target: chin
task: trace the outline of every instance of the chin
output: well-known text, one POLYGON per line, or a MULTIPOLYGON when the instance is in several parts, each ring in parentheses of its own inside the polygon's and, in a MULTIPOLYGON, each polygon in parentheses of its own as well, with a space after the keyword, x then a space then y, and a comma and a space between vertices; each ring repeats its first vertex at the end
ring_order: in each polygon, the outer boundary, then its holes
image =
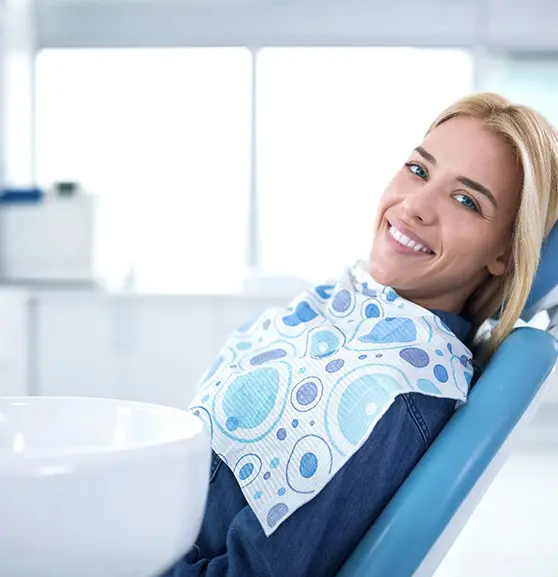
POLYGON ((368 262, 368 271, 374 280, 381 285, 395 288, 394 284, 397 284, 398 276, 397 271, 393 270, 391 266, 383 266, 371 255, 368 262))

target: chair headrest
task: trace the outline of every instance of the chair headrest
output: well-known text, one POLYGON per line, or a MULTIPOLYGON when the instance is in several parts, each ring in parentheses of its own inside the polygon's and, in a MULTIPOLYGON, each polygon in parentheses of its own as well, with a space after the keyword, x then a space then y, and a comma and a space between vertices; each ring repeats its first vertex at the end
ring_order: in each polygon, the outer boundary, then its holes
POLYGON ((522 315, 522 319, 528 322, 534 315, 540 311, 549 309, 558 306, 558 224, 556 224, 551 231, 543 246, 539 265, 535 279, 532 288, 522 315))

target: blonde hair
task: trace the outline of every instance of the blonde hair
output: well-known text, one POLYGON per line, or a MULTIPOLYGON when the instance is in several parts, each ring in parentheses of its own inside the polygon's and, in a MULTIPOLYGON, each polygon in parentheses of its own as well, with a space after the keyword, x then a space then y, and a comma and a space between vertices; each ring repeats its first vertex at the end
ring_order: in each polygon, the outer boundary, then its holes
POLYGON ((513 104, 500 95, 489 93, 478 93, 463 98, 442 112, 429 128, 427 134, 441 124, 456 116, 469 117, 482 121, 487 129, 505 139, 516 155, 522 172, 522 182, 519 205, 512 234, 509 263, 504 276, 492 276, 472 294, 466 304, 464 312, 476 329, 499 310, 499 320, 484 355, 487 359, 510 333, 524 308, 537 270, 542 244, 558 219, 558 135, 542 115, 527 106, 513 104))

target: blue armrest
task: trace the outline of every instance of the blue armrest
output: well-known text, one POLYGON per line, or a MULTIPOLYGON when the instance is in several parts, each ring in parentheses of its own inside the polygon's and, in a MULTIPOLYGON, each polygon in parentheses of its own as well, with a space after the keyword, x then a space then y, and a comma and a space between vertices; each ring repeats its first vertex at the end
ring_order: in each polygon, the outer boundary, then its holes
POLYGON ((475 485, 522 417, 553 368, 558 356, 558 343, 550 334, 531 328, 515 329, 499 348, 470 394, 467 404, 458 409, 430 449, 424 456, 354 552, 340 572, 338 577, 409 577, 414 574, 475 485))

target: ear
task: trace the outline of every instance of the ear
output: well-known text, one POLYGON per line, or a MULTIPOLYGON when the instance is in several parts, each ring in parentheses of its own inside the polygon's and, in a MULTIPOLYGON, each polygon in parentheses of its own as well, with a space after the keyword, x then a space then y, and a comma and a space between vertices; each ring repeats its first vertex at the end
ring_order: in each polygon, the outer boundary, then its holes
POLYGON ((507 250, 496 255, 494 259, 488 264, 487 268, 489 272, 492 276, 500 276, 504 275, 507 271, 510 264, 511 257, 509 250, 507 250))

